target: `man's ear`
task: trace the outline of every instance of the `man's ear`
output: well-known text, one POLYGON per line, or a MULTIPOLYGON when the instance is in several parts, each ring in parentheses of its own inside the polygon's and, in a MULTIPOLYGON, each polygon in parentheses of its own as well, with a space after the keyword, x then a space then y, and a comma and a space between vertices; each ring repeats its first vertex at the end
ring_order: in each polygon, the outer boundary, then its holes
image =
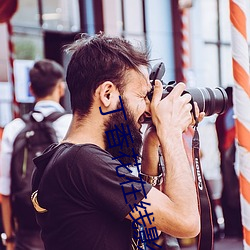
POLYGON ((61 81, 58 83, 59 93, 60 98, 64 96, 65 94, 66 87, 66 83, 63 81, 61 81))
POLYGON ((34 93, 30 82, 29 84, 29 92, 30 92, 33 97, 34 95, 34 93))
POLYGON ((105 107, 109 107, 112 102, 117 95, 118 92, 116 87, 113 83, 109 81, 105 81, 105 82, 101 84, 98 88, 96 92, 99 96, 100 100, 105 107))

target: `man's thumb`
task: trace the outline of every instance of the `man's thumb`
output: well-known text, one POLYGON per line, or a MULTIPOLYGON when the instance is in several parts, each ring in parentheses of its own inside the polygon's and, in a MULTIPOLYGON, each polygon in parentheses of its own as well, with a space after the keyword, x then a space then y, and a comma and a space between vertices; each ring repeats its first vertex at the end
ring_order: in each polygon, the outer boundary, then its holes
POLYGON ((162 97, 162 93, 163 91, 162 82, 160 80, 156 80, 155 82, 153 95, 152 98, 151 104, 155 105, 159 105, 157 104, 161 101, 162 97))

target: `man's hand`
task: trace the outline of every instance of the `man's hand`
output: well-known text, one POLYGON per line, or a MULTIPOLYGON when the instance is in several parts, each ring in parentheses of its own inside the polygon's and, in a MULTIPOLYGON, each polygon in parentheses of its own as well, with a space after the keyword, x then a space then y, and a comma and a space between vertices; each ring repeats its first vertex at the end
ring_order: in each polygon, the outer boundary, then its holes
MULTIPOLYGON (((155 188, 151 189, 147 196, 147 200, 151 205, 149 211, 154 213, 155 219, 154 225, 159 230, 176 237, 194 237, 199 233, 200 227, 200 221, 196 191, 193 175, 191 170, 183 143, 183 132, 194 122, 191 111, 193 106, 190 104, 191 94, 182 94, 185 88, 185 84, 181 83, 177 84, 169 94, 165 98, 161 99, 163 89, 160 81, 156 81, 153 97, 151 103, 151 114, 153 123, 155 127, 150 127, 145 133, 143 148, 142 163, 141 168, 143 173, 154 176, 158 175, 157 168, 159 158, 158 151, 159 143, 161 146, 161 151, 167 171, 165 177, 165 181, 161 187, 161 192, 155 188)), ((197 104, 195 104, 195 111, 199 120, 203 119, 204 114, 199 114, 199 110, 197 104)))
MULTIPOLYGON (((205 112, 200 112, 198 106, 196 102, 194 102, 195 112, 196 117, 199 123, 200 122, 201 122, 205 116, 205 112)), ((191 124, 192 126, 195 125, 196 120, 195 122, 193 115, 192 118, 192 122, 191 124)))
POLYGON ((6 243, 6 250, 14 250, 15 248, 15 243, 6 243))
MULTIPOLYGON (((2 215, 4 230, 7 236, 8 237, 9 237, 14 234, 13 233, 14 231, 12 227, 12 212, 11 199, 9 195, 2 195, 2 205, 1 203, 2 209, 2 215)), ((6 242, 6 250, 14 250, 15 248, 15 244, 12 242, 6 242)))
POLYGON ((178 83, 169 94, 165 98, 161 100, 163 90, 162 83, 158 79, 155 83, 154 94, 151 103, 151 110, 152 120, 156 128, 159 139, 163 136, 166 136, 172 134, 177 134, 181 135, 187 128, 192 122, 192 113, 191 115, 192 106, 190 103, 191 98, 191 94, 186 94, 182 95, 185 88, 185 83, 178 83))

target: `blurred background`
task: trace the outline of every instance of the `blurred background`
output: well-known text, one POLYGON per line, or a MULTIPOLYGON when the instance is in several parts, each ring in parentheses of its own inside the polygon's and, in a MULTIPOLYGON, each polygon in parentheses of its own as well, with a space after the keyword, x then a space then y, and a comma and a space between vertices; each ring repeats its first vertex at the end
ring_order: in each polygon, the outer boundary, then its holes
MULTIPOLYGON (((62 51, 62 45, 72 42, 78 32, 86 32, 91 34, 101 31, 110 34, 124 37, 135 43, 139 41, 151 48, 151 59, 155 59, 152 64, 163 61, 166 67, 164 81, 174 80, 179 81, 185 81, 188 85, 198 87, 206 86, 212 88, 218 86, 226 87, 233 85, 233 79, 231 63, 231 44, 229 5, 228 0, 125 0, 1 0, 2 18, 0 25, 0 93, 0 126, 2 127, 13 118, 13 110, 11 104, 15 97, 21 113, 26 112, 33 100, 28 91, 27 84, 28 70, 35 60, 46 58, 54 59, 66 68, 69 59, 62 51), (13 14, 3 8, 9 8, 13 7, 13 14), (8 15, 9 20, 5 19, 4 15, 8 15), (15 91, 13 96, 13 85, 15 91)), ((70 111, 69 103, 66 96, 62 103, 70 111)), ((250 2, 246 0, 247 4, 246 13, 250 13, 250 2)))
MULTIPOLYGON (((4 126, 14 118, 22 115, 32 109, 34 100, 29 91, 29 83, 28 72, 35 61, 44 58, 53 59, 62 65, 66 69, 70 58, 63 51, 63 46, 74 41, 79 33, 83 32, 93 34, 102 31, 107 34, 121 36, 136 44, 140 43, 144 46, 148 46, 151 51, 152 66, 161 61, 165 62, 166 72, 163 79, 166 83, 173 80, 185 82, 189 87, 207 87, 211 88, 222 87, 229 91, 234 84, 232 60, 231 27, 229 5, 230 0, 19 0, 0 0, 0 133, 0 138, 4 126)), ((230 166, 231 172, 227 175, 228 171, 223 170, 222 155, 223 142, 217 139, 223 140, 230 134, 232 139, 230 145, 234 145, 234 121, 233 114, 229 113, 231 127, 226 127, 223 132, 218 133, 221 127, 220 122, 224 123, 225 114, 219 121, 216 116, 206 117, 200 127, 201 141, 201 159, 213 206, 213 220, 216 239, 228 237, 242 238, 242 230, 240 210, 238 178, 234 169, 234 158, 230 166), (234 197, 230 196, 232 190, 236 190, 234 197), (231 185, 233 179, 235 186, 231 185)), ((247 33, 250 33, 250 1, 245 1, 246 5, 245 12, 247 16, 247 33)), ((62 105, 70 112, 69 94, 62 99, 62 105)), ((226 247, 230 249, 241 249, 241 239, 236 248, 226 247)), ((235 148, 231 155, 235 155, 235 148)))

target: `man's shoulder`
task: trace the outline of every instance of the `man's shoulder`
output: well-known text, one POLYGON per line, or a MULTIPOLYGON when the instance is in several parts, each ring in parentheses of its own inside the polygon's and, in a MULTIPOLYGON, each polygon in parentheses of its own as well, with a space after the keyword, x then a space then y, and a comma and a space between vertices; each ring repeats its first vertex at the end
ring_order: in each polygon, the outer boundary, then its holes
POLYGON ((60 126, 66 127, 68 128, 71 122, 73 116, 71 116, 73 115, 68 113, 64 113, 56 119, 53 123, 55 127, 60 126))
POLYGON ((7 124, 4 128, 3 137, 12 137, 14 139, 25 127, 25 123, 22 118, 17 118, 13 120, 7 124))
POLYGON ((109 153, 98 146, 94 144, 88 143, 86 144, 77 144, 74 146, 78 147, 78 152, 83 155, 86 156, 95 156, 93 160, 101 157, 106 156, 109 158, 113 157, 109 154, 109 153))
POLYGON ((103 167, 104 165, 108 166, 113 164, 118 165, 117 160, 114 160, 111 154, 105 150, 98 146, 94 144, 89 144, 91 143, 87 144, 82 144, 74 145, 74 147, 78 150, 74 150, 76 154, 75 158, 76 160, 76 162, 80 163, 81 166, 83 162, 84 163, 87 163, 93 165, 97 168, 103 167))
POLYGON ((56 132, 57 136, 59 142, 64 138, 70 126, 70 125, 72 118, 72 114, 67 114, 65 113, 62 115, 53 122, 52 121, 52 125, 56 132))
POLYGON ((59 122, 67 121, 71 121, 73 116, 72 115, 72 114, 64 112, 63 114, 62 112, 62 115, 58 117, 55 121, 61 121, 59 122))
POLYGON ((66 157, 73 154, 77 155, 75 159, 80 160, 80 162, 82 158, 90 157, 93 160, 100 158, 105 155, 108 155, 110 159, 111 158, 111 154, 110 156, 109 153, 102 149, 98 146, 94 144, 75 144, 67 142, 63 142, 61 143, 52 145, 45 150, 44 154, 51 154, 51 151, 60 153, 61 154, 63 153, 65 157, 66 157))
POLYGON ((74 144, 66 142, 58 144, 54 144, 49 147, 44 151, 42 155, 35 158, 34 162, 38 169, 45 169, 49 165, 49 161, 53 166, 51 169, 65 168, 65 171, 59 171, 60 175, 65 175, 65 173, 69 171, 72 172, 76 172, 78 176, 83 170, 85 173, 88 172, 96 171, 96 166, 99 166, 101 156, 100 155, 101 150, 98 146, 90 144, 74 144))
POLYGON ((4 129, 8 129, 18 126, 19 128, 19 126, 21 127, 25 125, 25 123, 23 119, 21 118, 15 118, 15 119, 11 121, 7 124, 6 125, 4 128, 4 129))

